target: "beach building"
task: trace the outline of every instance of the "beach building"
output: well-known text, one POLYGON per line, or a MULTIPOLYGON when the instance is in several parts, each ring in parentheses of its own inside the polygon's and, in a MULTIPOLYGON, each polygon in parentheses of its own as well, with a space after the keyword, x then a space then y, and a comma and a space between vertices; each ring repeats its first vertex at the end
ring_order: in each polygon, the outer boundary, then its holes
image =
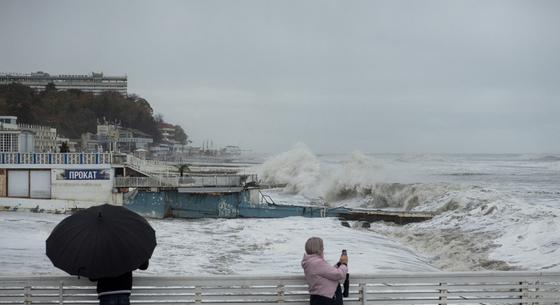
POLYGON ((125 152, 130 153, 140 149, 145 150, 149 149, 149 147, 153 142, 153 138, 149 135, 139 130, 130 128, 121 128, 117 131, 119 132, 119 137, 117 141, 118 149, 121 152, 125 152))
POLYGON ((57 132, 56 128, 38 125, 26 124, 17 124, 17 116, 0 116, 0 152, 55 152, 57 148, 57 132))
MULTIPOLYGON (((0 116, 0 152, 15 152, 20 151, 20 144, 23 140, 27 145, 27 137, 25 140, 23 139, 20 140, 21 132, 18 128, 17 123, 17 117, 13 116, 0 116)), ((32 146, 32 143, 29 144, 32 146)))
POLYGON ((96 134, 88 132, 87 132, 83 134, 82 133, 80 142, 81 146, 81 150, 82 152, 91 153, 102 152, 103 148, 100 141, 98 139, 96 134))
POLYGON ((112 91, 117 92, 123 95, 127 95, 127 76, 106 76, 102 73, 92 73, 88 75, 52 75, 41 71, 31 73, 0 73, 0 85, 15 83, 19 83, 40 91, 45 90, 45 87, 50 83, 54 84, 57 89, 62 90, 68 90, 73 89, 96 94, 108 91, 112 91))
POLYGON ((0 206, 12 209, 22 208, 27 209, 37 208, 42 210, 55 211, 66 211, 76 207, 85 207, 102 202, 119 203, 121 198, 113 192, 113 181, 115 170, 111 165, 111 155, 107 153, 39 153, 1 152, 0 157, 0 206))
MULTIPOLYGON (((45 126, 29 124, 18 124, 18 128, 24 133, 32 134, 34 142, 33 147, 33 152, 56 152, 58 148, 57 143, 57 132, 56 128, 45 126)), ((22 153, 23 152, 28 150, 22 149, 22 153)))
MULTIPOLYGON (((148 150, 150 145, 153 143, 153 138, 148 134, 136 129, 130 128, 125 128, 116 123, 110 123, 106 121, 97 125, 97 141, 104 151, 115 152, 131 153, 139 149, 148 150)), ((87 145, 92 145, 95 143, 91 142, 87 145)))

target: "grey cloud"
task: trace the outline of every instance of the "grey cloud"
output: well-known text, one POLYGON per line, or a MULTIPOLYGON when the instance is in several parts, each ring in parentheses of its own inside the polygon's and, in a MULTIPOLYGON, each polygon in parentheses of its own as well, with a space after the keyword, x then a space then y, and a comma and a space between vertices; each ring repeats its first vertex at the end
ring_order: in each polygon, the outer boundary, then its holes
POLYGON ((372 152, 560 152, 560 141, 556 140, 559 128, 560 38, 560 2, 550 1, 202 1, 0 1, 0 70, 26 72, 42 70, 54 73, 85 73, 102 70, 107 74, 129 74, 129 90, 145 97, 169 120, 184 125, 197 144, 208 138, 221 145, 238 144, 260 151, 280 151, 302 141, 318 152, 343 152, 357 149, 372 152))

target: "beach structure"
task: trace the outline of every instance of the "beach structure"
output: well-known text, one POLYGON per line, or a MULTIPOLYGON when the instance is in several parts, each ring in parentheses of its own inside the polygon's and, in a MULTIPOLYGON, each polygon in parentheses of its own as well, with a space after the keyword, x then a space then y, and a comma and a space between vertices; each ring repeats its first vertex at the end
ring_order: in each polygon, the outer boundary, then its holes
POLYGON ((65 212, 86 208, 103 203, 122 205, 144 216, 158 218, 172 217, 183 218, 277 218, 294 216, 313 217, 338 217, 342 219, 368 221, 384 220, 399 223, 415 222, 430 219, 433 215, 428 213, 396 212, 376 210, 358 210, 341 207, 330 207, 326 205, 296 205, 276 204, 269 196, 262 194, 255 174, 240 174, 209 171, 189 172, 187 176, 177 175, 177 164, 168 162, 143 160, 129 154, 93 153, 0 153, 0 209, 10 210, 25 209, 36 211, 65 212))
POLYGON ((96 94, 108 91, 112 91, 117 92, 123 95, 127 95, 127 76, 106 76, 102 73, 92 73, 88 75, 51 75, 48 73, 40 71, 32 73, 0 73, 0 85, 15 83, 19 83, 30 87, 39 91, 43 91, 47 85, 53 83, 58 90, 68 90, 73 89, 96 94))
MULTIPOLYGON (((173 163, 143 160, 129 154, 105 153, 39 153, 5 152, 0 154, 0 209, 9 210, 26 210, 52 212, 67 212, 78 209, 82 209, 103 203, 108 203, 128 206, 129 203, 133 203, 137 193, 152 193, 154 197, 168 195, 168 192, 205 194, 209 203, 227 199, 231 199, 233 195, 240 196, 246 192, 250 192, 255 196, 259 194, 258 189, 247 184, 255 179, 252 175, 218 175, 210 171, 201 172, 187 177, 180 177, 173 163)), ((151 215, 155 217, 163 217, 167 215, 163 213, 151 215)))
MULTIPOLYGON (((521 304, 556 305, 560 304, 560 272, 434 272, 433 273, 365 274, 351 274, 349 297, 344 299, 344 304, 352 305, 421 304, 447 305, 456 304, 521 304)), ((132 303, 152 305, 161 304, 282 304, 305 305, 309 304, 309 296, 303 275, 254 275, 250 276, 191 276, 181 277, 141 276, 135 277, 131 297, 132 303)), ((92 304, 98 302, 94 283, 85 278, 44 276, 12 277, 4 275, 0 277, 0 300, 5 304, 92 304)))

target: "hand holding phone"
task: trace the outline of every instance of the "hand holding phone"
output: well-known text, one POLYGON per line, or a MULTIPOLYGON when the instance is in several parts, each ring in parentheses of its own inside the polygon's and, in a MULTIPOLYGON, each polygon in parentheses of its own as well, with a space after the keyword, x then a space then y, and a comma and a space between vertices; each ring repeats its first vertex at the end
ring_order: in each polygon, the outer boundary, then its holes
POLYGON ((347 252, 344 248, 344 250, 342 250, 342 252, 339 262, 343 264, 347 264, 348 263, 348 259, 347 252))

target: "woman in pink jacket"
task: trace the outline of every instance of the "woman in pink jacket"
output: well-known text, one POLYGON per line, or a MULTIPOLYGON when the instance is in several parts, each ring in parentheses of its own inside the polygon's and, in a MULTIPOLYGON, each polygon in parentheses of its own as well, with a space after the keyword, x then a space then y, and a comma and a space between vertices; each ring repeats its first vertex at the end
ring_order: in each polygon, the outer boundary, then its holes
POLYGON ((332 266, 327 263, 323 256, 324 247, 322 239, 317 237, 310 237, 305 244, 305 249, 306 253, 303 258, 302 263, 306 280, 309 286, 310 300, 310 305, 321 305, 326 304, 341 305, 343 304, 341 288, 339 282, 344 280, 348 271, 347 264, 347 256, 341 256, 339 262, 336 266, 332 266))

